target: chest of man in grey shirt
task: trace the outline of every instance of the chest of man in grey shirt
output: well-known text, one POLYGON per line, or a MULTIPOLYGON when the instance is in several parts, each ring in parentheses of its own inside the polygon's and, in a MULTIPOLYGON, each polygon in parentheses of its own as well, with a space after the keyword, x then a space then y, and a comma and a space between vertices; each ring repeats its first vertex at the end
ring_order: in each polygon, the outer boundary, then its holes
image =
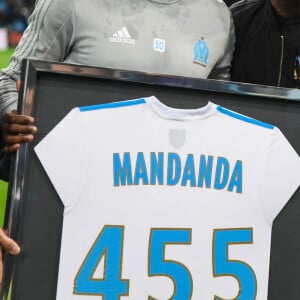
POLYGON ((0 77, 0 112, 1 118, 4 113, 16 109, 17 103, 16 81, 20 76, 22 58, 30 58, 84 65, 183 76, 201 78, 229 79, 229 71, 234 42, 234 32, 230 13, 223 0, 74 0, 37 0, 35 10, 29 20, 29 24, 11 60, 9 67, 3 70, 0 77))

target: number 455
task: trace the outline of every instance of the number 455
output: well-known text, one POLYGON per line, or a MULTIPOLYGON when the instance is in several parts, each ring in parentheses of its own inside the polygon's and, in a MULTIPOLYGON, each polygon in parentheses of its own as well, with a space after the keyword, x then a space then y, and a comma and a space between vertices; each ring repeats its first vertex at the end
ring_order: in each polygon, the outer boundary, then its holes
MULTIPOLYGON (((91 248, 75 278, 74 283, 74 294, 87 295, 102 296, 104 300, 119 300, 121 296, 129 296, 129 279, 122 279, 121 273, 123 254, 124 226, 104 226, 91 248), (96 269, 103 257, 105 260, 103 279, 97 279, 93 278, 96 269)), ((164 257, 164 251, 167 244, 191 244, 191 229, 177 229, 151 229, 149 243, 149 276, 167 276, 173 281, 174 287, 174 291, 171 300, 192 300, 193 282, 192 277, 187 267, 179 262, 168 260, 164 257)), ((239 228, 237 229, 215 229, 213 235, 213 271, 215 277, 226 276, 232 276, 238 281, 239 287, 238 295, 233 299, 238 300, 254 300, 256 297, 257 286, 255 273, 249 265, 245 262, 228 259, 228 246, 231 244, 247 244, 252 243, 252 228, 239 228)), ((214 300, 225 300, 215 295, 214 300)), ((156 300, 149 295, 148 299, 156 300)))

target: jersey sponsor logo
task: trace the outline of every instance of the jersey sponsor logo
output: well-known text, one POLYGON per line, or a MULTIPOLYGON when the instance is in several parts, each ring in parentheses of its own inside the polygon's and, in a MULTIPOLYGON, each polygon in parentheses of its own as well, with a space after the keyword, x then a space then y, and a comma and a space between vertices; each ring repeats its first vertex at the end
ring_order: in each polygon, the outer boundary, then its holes
POLYGON ((201 40, 198 40, 195 45, 194 48, 194 58, 193 63, 198 64, 204 67, 206 67, 209 54, 207 43, 205 42, 203 37, 201 37, 201 40))
POLYGON ((122 27, 122 28, 112 35, 109 39, 110 42, 113 43, 131 44, 135 44, 135 41, 131 36, 128 31, 126 27, 122 27))
POLYGON ((118 153, 113 153, 113 162, 114 186, 149 185, 187 186, 219 190, 226 190, 230 192, 242 193, 243 175, 243 170, 242 161, 230 162, 226 157, 217 157, 202 154, 197 157, 193 154, 189 153, 183 156, 173 152, 168 153, 158 152, 151 152, 146 155, 142 152, 138 152, 136 156, 132 157, 130 152, 126 152, 121 155, 118 153))

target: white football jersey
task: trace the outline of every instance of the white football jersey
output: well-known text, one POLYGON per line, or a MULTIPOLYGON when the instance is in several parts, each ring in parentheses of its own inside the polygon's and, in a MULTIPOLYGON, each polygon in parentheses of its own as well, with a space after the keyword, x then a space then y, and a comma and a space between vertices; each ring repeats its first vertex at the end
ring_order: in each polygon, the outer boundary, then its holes
POLYGON ((57 291, 57 300, 125 299, 138 300, 154 299, 165 300, 211 300, 216 299, 267 300, 272 222, 298 187, 300 179, 300 158, 278 128, 226 109, 211 102, 199 109, 177 109, 166 106, 154 97, 75 108, 34 148, 65 207, 57 291))

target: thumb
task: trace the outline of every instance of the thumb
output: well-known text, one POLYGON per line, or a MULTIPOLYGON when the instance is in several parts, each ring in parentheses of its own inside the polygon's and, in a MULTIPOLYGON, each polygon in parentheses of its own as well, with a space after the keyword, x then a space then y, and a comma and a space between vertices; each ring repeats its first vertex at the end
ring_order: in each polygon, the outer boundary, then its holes
POLYGON ((0 229, 0 247, 5 251, 11 254, 15 255, 19 254, 20 250, 20 248, 16 242, 12 239, 8 237, 4 231, 5 230, 0 229))

